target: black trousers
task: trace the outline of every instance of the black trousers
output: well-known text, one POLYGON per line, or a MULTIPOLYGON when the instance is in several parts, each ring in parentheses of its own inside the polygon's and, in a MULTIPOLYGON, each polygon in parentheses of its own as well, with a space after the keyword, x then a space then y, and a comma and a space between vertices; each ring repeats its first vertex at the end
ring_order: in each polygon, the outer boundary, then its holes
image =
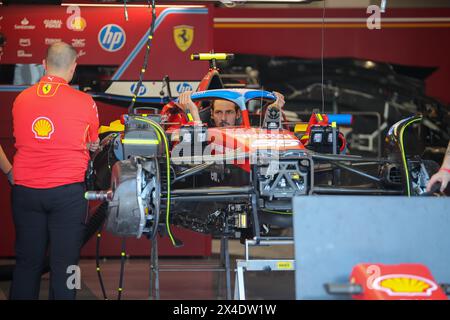
POLYGON ((87 202, 84 198, 85 187, 83 183, 74 183, 53 188, 45 189, 35 189, 22 186, 14 186, 12 192, 12 205, 16 236, 15 248, 16 252, 16 266, 14 271, 10 294, 10 299, 38 299, 42 272, 48 251, 50 266, 50 282, 49 299, 76 299, 76 289, 69 288, 67 282, 73 279, 74 272, 67 267, 78 265, 84 231, 87 212, 87 202))

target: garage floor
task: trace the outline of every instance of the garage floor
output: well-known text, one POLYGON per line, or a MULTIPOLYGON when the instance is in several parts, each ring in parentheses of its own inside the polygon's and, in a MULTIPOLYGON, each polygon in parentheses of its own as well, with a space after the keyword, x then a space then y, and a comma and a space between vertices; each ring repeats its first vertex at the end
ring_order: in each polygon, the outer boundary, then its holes
MULTIPOLYGON (((226 298, 225 285, 225 272, 201 271, 192 272, 180 271, 174 272, 170 271, 160 272, 160 299, 166 299, 213 300, 226 298)), ((295 299, 295 287, 294 272, 289 271, 281 272, 247 272, 245 278, 246 291, 247 299, 295 299)), ((126 261, 122 299, 149 299, 149 259, 131 257, 126 261)), ((83 259, 80 263, 82 278, 81 290, 77 293, 77 299, 95 300, 103 298, 96 271, 95 259, 83 259)), ((101 265, 103 278, 108 299, 117 299, 117 289, 119 281, 120 259, 102 259, 101 265)), ((175 265, 182 267, 186 265, 214 266, 219 264, 220 240, 213 240, 213 255, 208 258, 159 258, 160 266, 175 265)), ((251 257, 266 258, 293 258, 293 247, 255 248, 251 250, 251 257)), ((244 258, 244 247, 236 240, 230 240, 230 252, 233 271, 235 260, 244 258)), ((42 278, 40 299, 47 299, 48 293, 48 274, 42 278)), ((0 300, 7 299, 10 282, 0 282, 0 300)), ((0 264, 13 264, 14 260, 0 260, 0 264)), ((234 270, 231 274, 232 290, 234 287, 234 270)))

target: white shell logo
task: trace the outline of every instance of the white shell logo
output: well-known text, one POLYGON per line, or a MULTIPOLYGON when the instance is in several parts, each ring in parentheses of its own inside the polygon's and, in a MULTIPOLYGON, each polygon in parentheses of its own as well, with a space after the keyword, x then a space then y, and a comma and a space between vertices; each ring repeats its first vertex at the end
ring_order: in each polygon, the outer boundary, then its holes
POLYGON ((379 277, 375 279, 372 286, 374 290, 382 291, 386 293, 390 296, 398 296, 421 297, 427 297, 431 296, 432 292, 437 290, 438 286, 432 281, 428 279, 421 277, 413 275, 403 274, 391 274, 379 277))
POLYGON ((37 139, 50 139, 52 134, 54 131, 54 126, 52 122, 49 118, 43 117, 37 117, 33 122, 32 126, 32 130, 35 135, 36 140, 37 139))

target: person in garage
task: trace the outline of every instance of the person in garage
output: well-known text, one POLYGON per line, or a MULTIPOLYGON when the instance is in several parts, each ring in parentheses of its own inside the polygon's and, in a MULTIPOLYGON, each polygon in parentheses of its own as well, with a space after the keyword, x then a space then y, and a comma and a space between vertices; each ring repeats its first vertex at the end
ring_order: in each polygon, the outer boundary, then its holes
POLYGON ((427 192, 431 191, 433 186, 437 183, 441 183, 440 192, 444 192, 448 185, 450 180, 450 140, 447 148, 443 162, 439 171, 432 176, 429 181, 427 185, 427 192))
MULTIPOLYGON (((241 118, 241 113, 239 107, 230 101, 226 100, 216 99, 213 103, 211 107, 211 123, 216 127, 228 127, 238 125, 241 118)), ((191 114, 194 122, 200 123, 202 122, 200 118, 198 108, 196 104, 191 100, 192 91, 186 91, 179 95, 177 106, 178 105, 185 113, 188 109, 191 114)), ((283 95, 277 92, 273 92, 277 98, 275 102, 272 105, 279 108, 281 110, 285 103, 283 95)))
POLYGON ((90 156, 89 152, 98 149, 98 117, 96 104, 90 96, 73 88, 69 85, 76 68, 76 50, 66 43, 58 42, 49 47, 44 62, 45 74, 38 83, 21 92, 14 101, 12 113, 16 152, 13 163, 14 183, 12 194, 12 207, 16 236, 15 246, 16 254, 16 263, 10 293, 10 299, 39 299, 40 281, 46 255, 48 250, 50 265, 50 280, 49 299, 76 299, 76 273, 81 248, 87 211, 87 202, 84 198, 84 186, 85 174, 90 156))
POLYGON ((12 166, 5 154, 1 146, 0 147, 0 168, 5 175, 7 176, 8 180, 11 185, 14 183, 13 180, 13 175, 12 166))

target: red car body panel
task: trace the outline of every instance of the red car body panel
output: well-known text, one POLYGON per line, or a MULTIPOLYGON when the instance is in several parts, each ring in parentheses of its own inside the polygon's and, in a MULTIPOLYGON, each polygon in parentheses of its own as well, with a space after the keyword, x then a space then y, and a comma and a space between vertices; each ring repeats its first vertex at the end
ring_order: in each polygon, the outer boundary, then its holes
POLYGON ((400 264, 396 265, 374 264, 369 264, 365 263, 356 265, 353 269, 350 278, 350 283, 360 285, 363 289, 363 293, 358 295, 352 295, 353 299, 360 300, 446 300, 448 299, 441 287, 437 284, 428 268, 421 264, 400 264))

